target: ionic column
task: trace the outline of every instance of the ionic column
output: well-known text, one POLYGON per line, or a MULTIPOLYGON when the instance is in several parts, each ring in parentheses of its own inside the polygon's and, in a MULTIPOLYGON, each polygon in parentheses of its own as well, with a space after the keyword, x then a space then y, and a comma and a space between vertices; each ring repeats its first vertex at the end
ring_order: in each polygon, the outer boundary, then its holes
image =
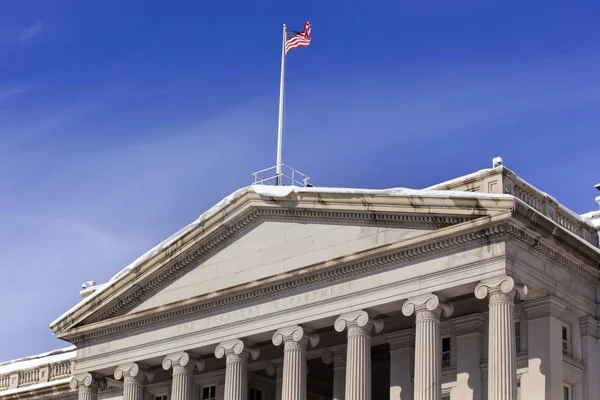
POLYGON ((390 346, 390 399, 399 400, 412 400, 414 386, 413 382, 414 368, 414 362, 415 330, 412 328, 388 334, 386 338, 390 346))
POLYGON ((336 331, 341 332, 347 329, 347 350, 346 373, 345 398, 348 400, 371 400, 371 334, 373 331, 377 333, 383 329, 383 321, 379 319, 371 319, 366 311, 355 311, 340 315, 336 320, 334 324, 336 331))
POLYGON ((248 396, 248 381, 247 362, 249 358, 254 359, 258 358, 259 354, 259 349, 253 346, 248 342, 244 342, 238 339, 223 342, 218 345, 215 350, 215 356, 220 359, 226 356, 226 372, 224 396, 225 400, 247 400, 248 396))
POLYGON ((202 371, 206 365, 202 359, 192 359, 187 352, 179 352, 168 355, 163 359, 162 366, 164 370, 168 370, 173 367, 172 379, 171 400, 195 400, 196 388, 193 376, 194 370, 202 371))
POLYGON ((309 342, 312 347, 316 347, 319 342, 319 336, 300 326, 292 326, 277 330, 272 337, 272 341, 275 346, 284 345, 283 377, 282 384, 282 400, 306 400, 307 394, 307 364, 306 366, 307 357, 306 353, 309 342))
POLYGON ((283 362, 282 358, 277 360, 272 360, 268 365, 266 369, 266 374, 269 376, 275 376, 276 380, 276 400, 282 400, 282 392, 283 370, 283 362))
POLYGON ((99 388, 103 388, 106 387, 106 380, 96 375, 88 373, 74 375, 71 379, 70 386, 72 390, 78 389, 78 400, 97 400, 98 392, 99 388))
POLYGON ((514 316, 514 299, 517 292, 522 299, 526 296, 527 290, 526 286, 516 285, 512 277, 503 277, 492 280, 481 282, 475 289, 474 294, 479 300, 489 296, 489 325, 488 366, 488 400, 513 400, 516 396, 516 354, 514 316))
POLYGON ((114 376, 116 380, 124 379, 123 394, 123 400, 144 400, 144 383, 153 379, 154 375, 146 370, 141 369, 137 363, 129 363, 118 366, 114 372, 114 376))
POLYGON ((346 350, 331 350, 327 349, 322 357, 323 363, 328 364, 333 363, 333 387, 332 400, 345 400, 346 368, 346 350))
POLYGON ((447 317, 453 313, 453 304, 444 303, 441 298, 434 294, 430 294, 409 299, 402 305, 402 311, 405 316, 415 315, 416 319, 415 334, 415 357, 414 380, 414 400, 441 400, 441 352, 440 319, 442 312, 447 317))

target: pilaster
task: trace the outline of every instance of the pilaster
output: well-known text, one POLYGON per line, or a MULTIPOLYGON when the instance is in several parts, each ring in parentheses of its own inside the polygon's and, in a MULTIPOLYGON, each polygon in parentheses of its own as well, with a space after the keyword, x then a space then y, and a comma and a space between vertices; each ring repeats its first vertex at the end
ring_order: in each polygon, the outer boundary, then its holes
POLYGON ((366 311, 361 310, 339 315, 334 324, 335 330, 339 332, 347 331, 347 345, 346 378, 345 392, 346 400, 371 400, 371 384, 372 380, 371 371, 371 336, 372 332, 379 333, 383 328, 383 321, 380 319, 371 319, 366 311))
POLYGON ((445 303, 441 297, 434 294, 428 294, 409 299, 402 305, 402 311, 405 316, 415 315, 416 322, 415 335, 414 400, 441 400, 441 351, 440 318, 442 314, 447 317, 453 313, 453 304, 445 303))
POLYGON ((600 390, 599 376, 600 372, 600 368, 598 356, 598 340, 600 337, 600 323, 595 317, 587 316, 579 319, 581 329, 582 353, 582 361, 586 368, 583 375, 582 390, 582 400, 592 400, 596 399, 600 390))
POLYGON ((249 358, 256 360, 260 353, 258 348, 254 347, 252 343, 238 339, 221 342, 215 349, 215 355, 218 359, 226 357, 226 371, 224 397, 227 400, 247 400, 248 396, 248 376, 247 363, 249 358))
POLYGON ((455 318, 451 320, 456 336, 457 372, 457 383, 451 392, 452 398, 468 400, 477 400, 482 398, 482 377, 480 365, 482 357, 482 336, 484 320, 483 314, 472 314, 463 317, 455 318))
POLYGON ((563 380, 562 324, 561 320, 566 310, 566 305, 553 295, 541 298, 524 302, 522 306, 528 317, 528 372, 522 376, 521 381, 522 395, 524 399, 540 397, 549 400, 562 400, 563 380))
POLYGON ((224 395, 225 381, 226 371, 224 370, 220 370, 215 372, 216 385, 216 389, 215 393, 216 397, 216 400, 224 400, 224 395))
POLYGON ((268 376, 275 376, 276 382, 276 396, 275 400, 282 400, 282 392, 283 370, 283 359, 270 360, 272 361, 267 365, 266 371, 265 371, 268 376))
POLYGON ((415 330, 412 328, 386 335, 386 339, 390 346, 390 399, 407 400, 412 400, 414 388, 413 386, 415 343, 415 330))
POLYGON ((344 400, 345 398, 346 369, 347 355, 346 348, 342 349, 327 349, 322 356, 323 363, 328 364, 333 364, 333 381, 332 400, 344 400))

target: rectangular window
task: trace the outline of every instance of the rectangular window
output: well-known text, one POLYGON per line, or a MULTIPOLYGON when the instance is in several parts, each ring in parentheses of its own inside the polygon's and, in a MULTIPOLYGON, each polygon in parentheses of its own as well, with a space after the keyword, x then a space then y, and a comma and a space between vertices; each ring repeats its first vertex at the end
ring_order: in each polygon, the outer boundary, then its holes
POLYGON ((571 385, 565 384, 563 386, 563 399, 566 400, 571 400, 572 398, 572 387, 570 386, 571 385))
POLYGON ((154 400, 166 400, 168 399, 168 395, 166 394, 161 394, 163 395, 158 395, 154 396, 154 400))
POLYGON ((249 400, 263 400, 263 394, 262 390, 251 388, 250 391, 250 396, 249 400))
POLYGON ((517 382, 517 393, 516 400, 521 400, 521 387, 520 378, 517 382))
POLYGON ((562 341, 563 353, 568 355, 569 353, 570 355, 570 330, 568 325, 563 325, 562 328, 562 341))
POLYGON ((448 395, 444 395, 446 396, 443 396, 441 400, 449 400, 452 398, 448 395))
POLYGON ((201 400, 215 400, 216 398, 216 387, 214 386, 207 386, 202 388, 202 395, 201 400))
POLYGON ((521 333, 520 328, 521 330, 520 321, 516 321, 515 324, 515 341, 516 351, 517 353, 521 351, 521 333))
POLYGON ((447 367, 445 366, 450 366, 451 347, 450 344, 450 337, 445 337, 443 338, 442 339, 442 366, 447 367))

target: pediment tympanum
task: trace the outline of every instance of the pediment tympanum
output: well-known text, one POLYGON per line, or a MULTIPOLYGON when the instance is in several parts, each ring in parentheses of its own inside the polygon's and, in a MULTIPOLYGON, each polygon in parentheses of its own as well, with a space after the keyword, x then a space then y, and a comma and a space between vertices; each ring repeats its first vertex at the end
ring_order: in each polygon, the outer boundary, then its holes
POLYGON ((54 322, 52 328, 58 336, 70 340, 101 326, 105 330, 112 320, 147 318, 168 309, 172 310, 198 303, 207 298, 217 298, 226 292, 242 293, 247 285, 277 280, 280 275, 301 274, 311 266, 342 258, 361 257, 366 253, 395 243, 412 242, 434 231, 511 211, 513 200, 499 196, 448 196, 430 195, 414 196, 308 192, 275 199, 248 191, 146 260, 107 284, 54 322))

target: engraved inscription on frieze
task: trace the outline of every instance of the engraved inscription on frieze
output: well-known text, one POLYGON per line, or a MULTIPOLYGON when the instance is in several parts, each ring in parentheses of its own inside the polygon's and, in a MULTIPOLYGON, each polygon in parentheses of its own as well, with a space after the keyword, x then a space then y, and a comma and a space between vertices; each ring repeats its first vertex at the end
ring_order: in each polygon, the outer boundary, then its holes
POLYGON ((306 293, 291 296, 261 304, 243 308, 197 321, 183 324, 179 326, 179 333, 182 334, 194 332, 201 329, 212 328, 231 323, 243 321, 252 318, 279 312, 294 308, 312 304, 345 295, 351 292, 351 283, 344 283, 306 293))

